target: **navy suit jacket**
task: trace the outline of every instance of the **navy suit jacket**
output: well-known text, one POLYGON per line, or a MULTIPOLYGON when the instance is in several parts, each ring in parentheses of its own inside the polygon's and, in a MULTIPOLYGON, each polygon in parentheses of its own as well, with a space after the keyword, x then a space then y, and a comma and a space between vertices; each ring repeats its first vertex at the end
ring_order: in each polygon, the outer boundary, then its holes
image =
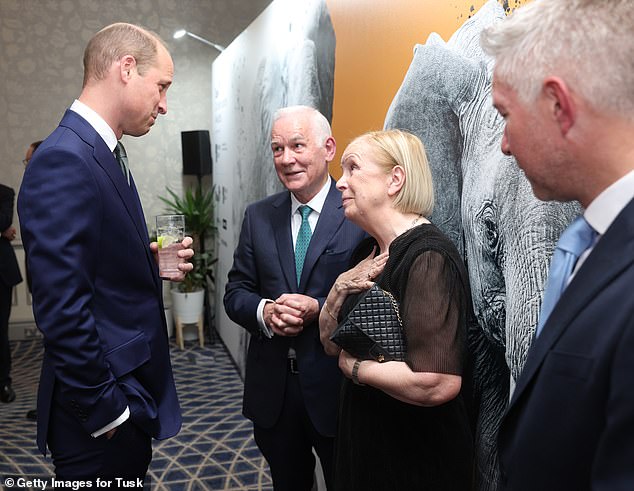
POLYGON ((344 218, 341 196, 332 179, 330 190, 309 244, 299 285, 297 283, 291 229, 291 197, 287 190, 246 207, 239 243, 234 254, 234 264, 228 275, 224 303, 228 316, 252 334, 248 350, 243 407, 244 415, 260 426, 270 428, 276 423, 281 413, 287 374, 287 354, 292 342, 297 354, 300 383, 305 404, 313 425, 323 436, 334 436, 341 374, 336 358, 326 355, 320 342, 318 321, 306 326, 297 337, 272 336, 271 340, 262 335, 256 316, 257 307, 262 298, 275 299, 284 293, 301 293, 317 299, 321 307, 337 276, 350 267, 350 259, 353 249, 366 235, 359 227, 344 218))
POLYGON ((38 446, 44 453, 48 426, 57 423, 49 418, 53 398, 76 417, 77 422, 90 434, 112 422, 129 406, 132 421, 153 438, 167 438, 177 433, 182 422, 171 368, 160 281, 156 264, 149 248, 149 240, 141 206, 133 180, 129 186, 114 157, 103 140, 83 118, 69 110, 64 116, 59 126, 41 145, 26 169, 18 200, 18 210, 32 284, 33 306, 36 322, 44 337, 45 351, 38 395, 38 446))
MULTIPOLYGON (((10 287, 14 286, 22 281, 22 277, 19 268, 15 253, 10 241, 4 237, 0 237, 0 280, 5 286, 10 287)), ((0 233, 10 227, 13 220, 14 200, 15 194, 12 188, 4 185, 0 184, 0 233)))
POLYGON ((503 489, 533 491, 634 490, 634 200, 628 204, 597 243, 564 292, 538 338, 534 341, 499 432, 499 449, 503 489))

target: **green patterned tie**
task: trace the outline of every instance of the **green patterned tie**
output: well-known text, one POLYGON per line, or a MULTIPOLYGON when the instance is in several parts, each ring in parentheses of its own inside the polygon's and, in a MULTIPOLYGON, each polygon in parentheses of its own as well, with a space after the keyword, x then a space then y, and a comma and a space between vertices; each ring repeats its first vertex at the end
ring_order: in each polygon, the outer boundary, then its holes
POLYGON ((115 157, 120 166, 123 173, 127 181, 130 185, 130 176, 129 172, 127 154, 125 149, 121 142, 117 142, 114 152, 115 157))
POLYGON ((302 217, 301 225, 297 237, 295 249, 295 259, 297 283, 299 285, 304 263, 305 256, 311 239, 312 233, 308 219, 309 215, 313 211, 308 205, 301 205, 298 209, 302 217))

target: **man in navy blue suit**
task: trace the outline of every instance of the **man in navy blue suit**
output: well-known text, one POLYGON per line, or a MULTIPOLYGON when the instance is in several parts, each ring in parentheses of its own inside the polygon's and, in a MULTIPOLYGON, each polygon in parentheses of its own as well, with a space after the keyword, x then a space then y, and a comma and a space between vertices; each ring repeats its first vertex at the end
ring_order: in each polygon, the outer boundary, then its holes
POLYGON ((542 200, 579 201, 586 210, 562 235, 552 260, 538 328, 500 429, 498 438, 501 472, 501 488, 515 491, 556 490, 634 490, 634 55, 634 3, 630 0, 537 0, 519 9, 508 19, 484 32, 482 46, 496 58, 493 85, 493 101, 506 123, 501 150, 515 157, 529 180, 536 196, 542 200))
POLYGON ((325 354, 319 339, 318 316, 328 292, 338 275, 349 268, 350 254, 365 233, 344 218, 341 196, 328 172, 328 164, 335 156, 336 147, 328 121, 315 109, 303 105, 280 109, 274 116, 271 138, 271 146, 277 174, 286 190, 247 207, 224 298, 225 309, 229 317, 251 333, 247 362, 243 406, 244 415, 253 421, 255 441, 270 465, 275 491, 306 491, 312 489, 315 464, 312 449, 319 455, 327 486, 331 483, 333 445, 335 432, 338 394, 341 374, 334 359, 325 354))
MULTIPOLYGON (((175 435, 181 427, 181 417, 170 362, 160 280, 156 262, 156 243, 150 245, 144 216, 134 181, 124 161, 118 161, 113 153, 123 135, 141 136, 149 131, 159 114, 167 112, 166 92, 172 81, 173 63, 165 46, 155 34, 131 24, 117 23, 103 29, 91 39, 84 53, 84 80, 81 95, 68 110, 57 128, 40 146, 26 169, 18 201, 20 222, 32 284, 33 307, 36 322, 44 337, 45 350, 38 394, 38 446, 44 454, 47 442, 59 479, 94 478, 144 478, 151 458, 151 438, 163 439, 175 435)), ((181 278, 193 267, 187 261, 193 254, 190 237, 183 240, 181 278)))

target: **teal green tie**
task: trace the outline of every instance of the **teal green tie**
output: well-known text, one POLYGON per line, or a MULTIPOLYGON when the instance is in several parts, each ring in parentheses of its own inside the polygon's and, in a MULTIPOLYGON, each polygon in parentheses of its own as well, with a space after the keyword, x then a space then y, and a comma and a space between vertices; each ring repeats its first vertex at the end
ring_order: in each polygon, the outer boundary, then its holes
POLYGON ((308 205, 301 205, 298 209, 302 217, 301 225, 297 237, 295 249, 295 259, 297 283, 299 285, 304 263, 305 256, 311 239, 312 233, 308 219, 309 215, 313 211, 308 205))

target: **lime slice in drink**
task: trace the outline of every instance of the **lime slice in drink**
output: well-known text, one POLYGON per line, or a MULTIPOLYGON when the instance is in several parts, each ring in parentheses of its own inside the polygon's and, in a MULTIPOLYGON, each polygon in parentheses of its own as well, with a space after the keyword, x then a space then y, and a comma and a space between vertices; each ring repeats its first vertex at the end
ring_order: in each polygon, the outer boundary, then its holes
POLYGON ((159 249, 162 248, 167 247, 177 241, 177 238, 173 236, 167 235, 163 235, 165 236, 158 236, 157 241, 159 249))

